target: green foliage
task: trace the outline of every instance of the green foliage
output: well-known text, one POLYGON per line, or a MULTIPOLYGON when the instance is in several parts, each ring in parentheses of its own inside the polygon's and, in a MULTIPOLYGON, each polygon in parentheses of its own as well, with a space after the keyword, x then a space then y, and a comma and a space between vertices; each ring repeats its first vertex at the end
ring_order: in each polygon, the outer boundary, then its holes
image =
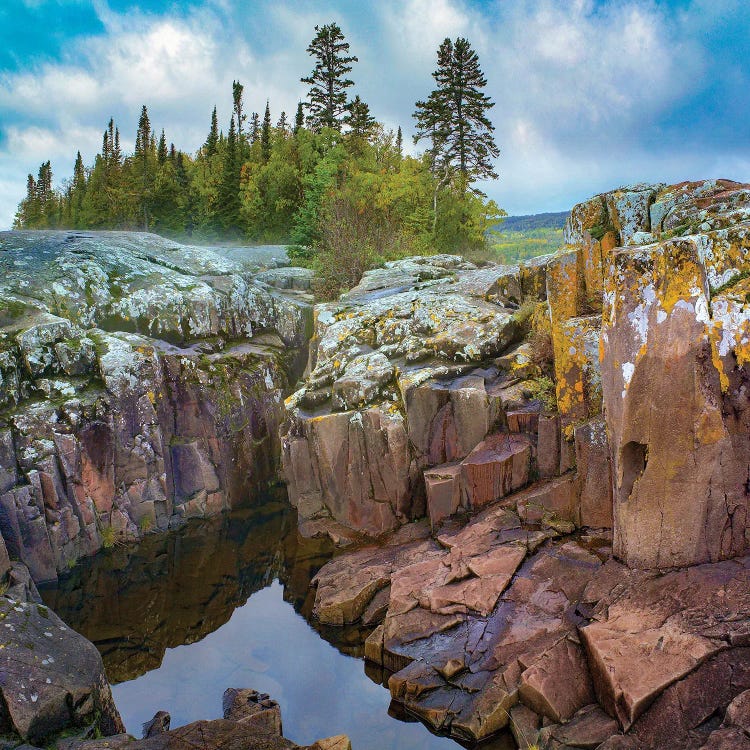
POLYGON ((504 264, 513 264, 538 256, 552 253, 559 249, 563 243, 563 229, 541 228, 522 231, 504 231, 496 233, 489 248, 487 259, 504 264))
POLYGON ((483 174, 482 159, 491 155, 491 126, 484 113, 492 105, 479 90, 484 85, 477 58, 464 39, 440 48, 450 67, 442 99, 461 88, 463 120, 452 105, 438 144, 446 151, 441 164, 433 151, 416 157, 403 155, 403 133, 384 130, 360 96, 348 99, 353 57, 340 28, 334 23, 318 28, 308 50, 315 61, 314 71, 304 80, 310 87, 305 103, 299 103, 292 127, 283 112, 273 127, 269 101, 262 119, 256 113, 246 116, 241 82, 232 81, 232 111, 227 130, 220 130, 216 107, 212 110, 207 137, 195 154, 187 155, 170 144, 164 131, 154 132, 146 105, 141 110, 133 155, 121 153, 119 130, 111 119, 103 133, 102 150, 87 169, 78 152, 71 181, 53 191, 50 162, 42 163, 38 178, 29 175, 26 196, 19 206, 14 226, 21 228, 73 228, 147 230, 195 242, 250 241, 288 244, 291 261, 317 269, 320 295, 330 297, 357 282, 362 272, 384 261, 408 255, 439 252, 488 253, 488 239, 504 212, 471 187, 472 180, 483 174))
POLYGON ((321 27, 315 26, 316 35, 306 50, 315 59, 315 66, 309 76, 301 78, 301 82, 310 85, 306 104, 308 125, 315 131, 325 128, 340 130, 348 107, 346 89, 353 85, 353 81, 346 76, 352 69, 351 62, 357 62, 358 58, 349 54, 349 45, 337 23, 331 23, 321 27))
POLYGON ((117 542, 117 533, 113 526, 106 525, 100 529, 100 533, 102 541, 102 547, 105 549, 109 549, 115 546, 117 542))
POLYGON ((525 382, 526 388, 531 398, 539 400, 548 412, 557 412, 557 403, 555 385, 554 381, 548 376, 542 376, 525 382))

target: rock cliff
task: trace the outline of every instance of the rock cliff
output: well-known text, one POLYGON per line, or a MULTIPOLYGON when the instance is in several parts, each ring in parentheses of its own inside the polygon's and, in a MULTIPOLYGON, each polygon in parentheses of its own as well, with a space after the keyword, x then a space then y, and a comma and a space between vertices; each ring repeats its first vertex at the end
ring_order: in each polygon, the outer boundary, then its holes
POLYGON ((409 260, 366 275, 361 285, 335 306, 318 309, 309 376, 304 388, 287 401, 292 414, 281 445, 292 498, 303 516, 326 517, 374 535, 389 530, 380 544, 343 555, 324 566, 315 579, 315 617, 332 626, 367 626, 372 631, 364 646, 371 673, 389 687, 393 699, 434 729, 471 742, 508 728, 520 747, 628 749, 748 747, 750 736, 743 724, 749 692, 748 505, 750 468, 746 369, 750 324, 747 290, 750 186, 721 180, 675 185, 637 185, 594 197, 571 211, 560 252, 519 268, 472 268, 456 258, 409 260), (376 481, 395 466, 413 504, 401 504, 376 481), (431 523, 393 529, 422 513, 421 491, 431 523), (541 353, 547 352, 554 395, 545 393, 541 353), (465 323, 456 327, 449 311, 460 307, 465 323), (394 327, 401 335, 391 343, 382 334, 394 327), (427 342, 417 354, 404 341, 427 342))
POLYGON ((278 452, 278 426, 283 418, 282 396, 304 360, 310 323, 309 276, 301 270, 286 271, 264 252, 221 251, 183 246, 152 235, 106 232, 0 232, 0 531, 11 556, 26 563, 37 582, 51 580, 78 560, 118 541, 138 539, 149 530, 165 529, 180 519, 214 514, 239 504, 275 475, 278 452))

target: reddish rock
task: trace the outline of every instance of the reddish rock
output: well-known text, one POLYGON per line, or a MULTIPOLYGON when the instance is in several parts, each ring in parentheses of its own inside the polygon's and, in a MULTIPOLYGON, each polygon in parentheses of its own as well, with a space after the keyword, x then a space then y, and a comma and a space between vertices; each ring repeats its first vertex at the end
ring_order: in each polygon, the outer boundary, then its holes
POLYGON ((540 523, 551 514, 556 519, 577 523, 580 515, 579 504, 579 485, 578 478, 573 474, 568 474, 533 486, 513 496, 519 516, 526 523, 540 523))
POLYGON ((580 483, 579 510, 579 525, 595 528, 612 528, 613 523, 612 510, 613 497, 612 492, 612 479, 609 450, 604 419, 600 418, 575 427, 575 446, 577 471, 580 483))
POLYGON ((467 508, 478 509, 513 492, 528 483, 530 470, 531 444, 527 436, 511 434, 496 434, 489 437, 477 446, 462 463, 462 479, 467 508))
POLYGON ((445 518, 454 514, 459 508, 461 501, 461 464, 450 464, 433 468, 424 472, 427 506, 428 512, 433 529, 445 518))
POLYGON ((560 419, 558 415, 540 415, 538 425, 537 452, 537 462, 540 478, 550 478, 556 476, 560 473, 560 449, 561 445, 560 424, 560 419))
POLYGON ((580 644, 565 637, 535 660, 521 675, 519 686, 519 695, 521 700, 538 714, 545 716, 555 722, 568 721, 578 710, 594 701, 593 687, 589 678, 585 657, 580 644), (575 674, 578 679, 570 679, 575 674))
POLYGON ((698 566, 664 575, 635 574, 627 576, 600 601, 593 622, 581 630, 599 703, 627 729, 673 683, 684 678, 706 660, 732 643, 742 643, 750 630, 750 568, 745 560, 698 566))

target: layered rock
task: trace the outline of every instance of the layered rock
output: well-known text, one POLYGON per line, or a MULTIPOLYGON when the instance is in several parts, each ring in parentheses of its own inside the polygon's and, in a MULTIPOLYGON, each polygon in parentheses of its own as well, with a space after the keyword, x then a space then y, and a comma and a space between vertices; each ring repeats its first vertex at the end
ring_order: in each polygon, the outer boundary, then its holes
MULTIPOLYGON (((303 519, 328 517, 373 537, 427 513, 434 524, 459 511, 475 511, 533 481, 537 477, 556 477, 574 467, 574 442, 562 440, 560 418, 545 411, 546 407, 536 396, 541 368, 534 363, 531 345, 521 343, 529 331, 531 314, 545 293, 549 257, 518 267, 489 265, 480 269, 456 256, 434 256, 393 262, 365 274, 360 284, 333 304, 316 306, 309 367, 303 387, 287 400, 289 419, 282 433, 282 458, 291 500, 303 519)), ((578 485, 572 487, 575 522, 606 525, 610 514, 597 506, 610 500, 587 485, 582 489, 594 511, 581 514, 578 485)), ((607 451, 601 452, 588 459, 609 461, 607 451)))
POLYGON ((126 233, 0 232, 0 529, 11 556, 27 563, 36 581, 51 580, 79 559, 121 539, 138 539, 149 530, 164 529, 180 519, 213 514, 237 505, 274 476, 278 451, 278 426, 283 417, 282 395, 306 345, 310 307, 305 292, 294 290, 305 284, 293 272, 285 285, 282 268, 266 279, 258 272, 272 259, 184 246, 151 235, 126 233))

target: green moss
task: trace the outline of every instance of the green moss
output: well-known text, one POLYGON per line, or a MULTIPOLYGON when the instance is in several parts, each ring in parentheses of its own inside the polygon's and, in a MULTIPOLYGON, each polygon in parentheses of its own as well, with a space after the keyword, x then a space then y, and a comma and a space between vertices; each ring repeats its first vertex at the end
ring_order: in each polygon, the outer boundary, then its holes
POLYGON ((745 269, 738 274, 732 277, 726 282, 715 289, 711 289, 711 297, 712 299, 727 290, 735 286, 741 281, 750 277, 750 269, 745 269))

